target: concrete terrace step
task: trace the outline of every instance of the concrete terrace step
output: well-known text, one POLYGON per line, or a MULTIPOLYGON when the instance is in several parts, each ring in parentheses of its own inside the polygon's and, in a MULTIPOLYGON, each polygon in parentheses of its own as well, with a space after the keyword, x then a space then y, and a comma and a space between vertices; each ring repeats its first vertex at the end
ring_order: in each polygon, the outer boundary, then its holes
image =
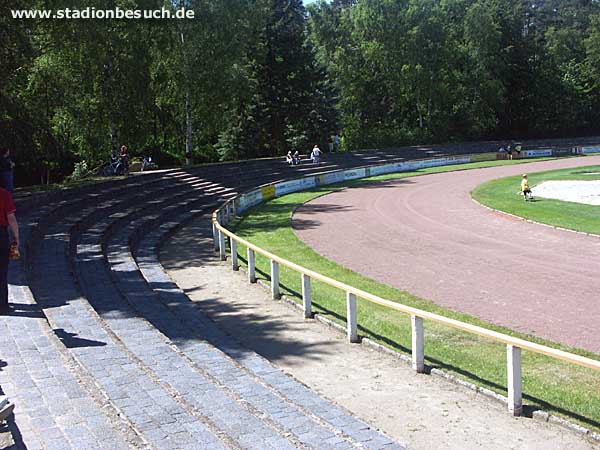
POLYGON ((20 214, 29 214, 47 206, 69 201, 78 200, 89 194, 98 195, 109 192, 115 189, 121 189, 132 186, 140 186, 156 182, 160 182, 167 178, 173 178, 185 173, 180 169, 171 169, 173 170, 164 171, 159 174, 150 172, 140 176, 112 179, 76 188, 38 193, 26 194, 22 194, 16 193, 14 197, 16 203, 17 203, 20 214))
MULTIPOLYGON (((145 204, 140 204, 139 202, 135 204, 139 207, 137 208, 140 209, 147 207, 146 206, 145 204)), ((90 216, 86 216, 86 220, 89 221, 93 222, 97 219, 90 219, 90 216)), ((82 222, 83 221, 79 221, 78 223, 80 227, 82 222)), ((99 210, 106 210, 106 208, 99 208, 99 210)), ((212 186, 211 182, 207 184, 210 186, 212 186)), ((200 183, 205 185, 208 183, 200 183)), ((99 228, 102 229, 102 227, 99 228)), ((91 281, 90 284, 91 286, 91 281)))
POLYGON ((0 347, 2 351, 2 366, 0 370, 0 384, 3 390, 17 406, 14 420, 9 421, 8 431, 13 435, 15 448, 39 449, 46 448, 83 448, 88 449, 142 447, 143 443, 132 429, 118 417, 118 412, 97 390, 95 380, 82 377, 76 363, 70 356, 66 348, 88 344, 85 340, 60 329, 51 330, 39 307, 34 301, 24 279, 22 267, 18 264, 12 264, 9 276, 11 301, 16 311, 9 317, 0 317, 0 347))
MULTIPOLYGON (((143 263, 144 245, 138 246, 141 239, 158 226, 159 234, 150 234, 162 240, 169 230, 192 217, 210 212, 205 208, 217 199, 269 182, 381 161, 391 162, 391 156, 370 152, 363 155, 327 155, 321 165, 287 166, 282 159, 178 170, 113 181, 100 186, 83 188, 79 193, 69 192, 31 208, 26 232, 29 243, 26 251, 31 283, 42 317, 47 316, 46 334, 67 337, 56 341, 62 360, 71 361, 73 380, 90 379, 103 401, 85 391, 80 402, 89 404, 88 411, 106 404, 116 413, 105 415, 110 425, 117 416, 119 424, 105 442, 126 442, 134 446, 196 448, 305 448, 394 448, 394 444, 342 410, 323 400, 224 334, 192 305, 184 294, 171 284, 159 287, 143 263), (132 251, 142 253, 141 268, 133 258, 132 251)), ((24 414, 18 419, 25 423, 32 418, 24 414)), ((65 443, 76 441, 61 435, 65 443)), ((154 276, 162 272, 154 265, 154 276)))
MULTIPOLYGON (((216 373, 220 377, 238 377, 232 388, 265 414, 270 415, 292 433, 307 433, 315 439, 317 448, 402 448, 383 435, 371 429, 369 425, 355 418, 340 408, 326 401, 280 371, 263 358, 248 350, 217 327, 193 305, 185 294, 167 276, 158 262, 157 253, 160 241, 179 224, 172 222, 147 235, 140 243, 137 260, 141 273, 158 298, 170 311, 178 321, 199 337, 208 340, 202 352, 185 340, 173 341, 179 348, 199 365, 206 365, 206 361, 221 360, 222 373, 216 373)), ((207 223, 205 240, 210 241, 211 235, 208 216, 202 217, 207 223)), ((182 219, 189 220, 192 216, 184 215, 182 219)), ((122 238, 120 246, 125 246, 122 238)))
MULTIPOLYGON (((101 390, 120 411, 131 427, 151 446, 157 448, 187 448, 195 443, 202 448, 227 448, 203 422, 176 399, 160 380, 156 379, 119 339, 114 330, 130 330, 135 319, 120 311, 119 306, 109 311, 100 311, 111 318, 112 329, 99 317, 79 291, 70 273, 70 264, 68 258, 69 232, 64 229, 70 224, 61 223, 49 227, 47 236, 40 252, 42 258, 53 261, 52 270, 34 270, 43 266, 34 256, 33 284, 37 302, 42 306, 53 328, 60 328, 87 340, 88 346, 69 349, 71 353, 98 385, 101 390)), ((145 331, 152 331, 148 329, 143 331, 135 338, 143 339, 145 331)), ((106 271, 104 267, 99 267, 99 274, 106 271)))
MULTIPOLYGON (((95 219, 90 219, 90 216, 86 215, 85 209, 81 216, 85 219, 78 218, 71 217, 70 228, 74 228, 81 227, 83 222, 87 221, 92 223, 95 219)), ((105 204, 103 208, 98 208, 96 213, 94 214, 97 216, 101 214, 106 215, 107 210, 115 205, 111 202, 107 202, 108 206, 105 204)), ((95 375, 99 378, 104 374, 98 372, 97 368, 91 365, 92 360, 87 360, 88 367, 91 371, 95 371, 95 375)), ((121 398, 114 398, 115 402, 124 410, 131 406, 126 403, 120 402, 121 398)), ((158 437, 154 435, 157 433, 152 433, 148 438, 152 443, 157 444, 156 440, 158 437), (153 440, 154 438, 154 442, 152 442, 153 440)), ((104 386, 110 397, 111 393, 114 397, 114 392, 111 392, 111 384, 109 383, 107 387, 106 383, 104 386)), ((136 384, 141 384, 140 380, 135 378, 132 373, 128 373, 126 378, 135 380, 139 383, 136 384)), ((52 237, 56 238, 59 233, 56 233, 57 230, 50 228, 49 232, 52 237)), ((114 360, 115 357, 120 358, 125 358, 122 354, 117 351, 111 356, 114 360)), ((102 339, 105 341, 107 340, 107 336, 104 336, 104 333, 100 332, 101 337, 95 339, 102 339)), ((98 326, 92 327, 88 322, 84 325, 90 328, 101 328, 98 326)), ((272 440, 277 441, 279 437, 275 436, 269 436, 272 440)), ((282 442, 278 442, 277 446, 273 448, 282 447, 282 442)), ((137 420, 144 420, 148 418, 143 416, 137 420)), ((60 270, 61 273, 66 273, 66 270, 60 270)), ((126 329, 130 328, 128 323, 125 327, 126 329)), ((85 311, 79 311, 83 314, 81 315, 85 315, 85 311)), ((77 330, 81 335, 82 330, 78 329, 77 330)), ((158 436, 161 438, 166 434, 162 434, 158 436)), ((126 398, 125 400, 131 400, 131 398, 126 398)), ((91 285, 91 282, 84 285, 91 285)), ((62 224, 63 229, 66 224, 62 224)), ((71 323, 70 328, 74 328, 71 323)), ((121 395, 118 391, 116 395, 121 395)), ((175 442, 170 442, 173 444, 178 444, 175 442)), ((55 277, 53 281, 57 281, 55 277)), ((84 303, 83 299, 80 303, 84 303)), ((152 407, 154 408, 151 409, 161 409, 152 407)), ((256 436, 255 437, 251 440, 255 440, 256 436)), ((138 423, 134 425, 139 426, 138 423)), ((70 317, 73 314, 69 314, 70 317)), ((103 359, 101 355, 100 359, 103 359)), ((141 430, 142 433, 145 430, 141 430)), ((159 444, 163 444, 160 441, 159 444)), ((130 198, 130 203, 132 203, 131 200, 130 198)), ((145 420, 143 423, 146 424, 145 420)), ((85 363, 87 361, 84 361, 84 365, 85 363)), ((64 232, 63 235, 64 237, 64 232)), ((90 315, 92 314, 87 314, 90 315)), ((64 316, 63 319, 64 321, 64 316)), ((153 405, 148 405, 151 406, 153 405)))
MULTIPOLYGON (((140 314, 147 319, 168 338, 173 338, 177 344, 188 347, 192 346, 192 354, 183 353, 204 373, 208 373, 218 385, 239 400, 245 391, 239 392, 235 390, 232 394, 228 377, 223 379, 224 374, 220 371, 215 372, 212 365, 206 366, 206 361, 214 361, 216 357, 204 354, 198 355, 196 340, 202 339, 194 325, 186 329, 182 328, 180 319, 188 319, 187 314, 179 318, 172 315, 169 310, 164 310, 157 301, 152 301, 153 294, 137 270, 129 252, 127 244, 135 230, 144 230, 151 224, 162 222, 161 216, 169 217, 173 216, 173 210, 187 211, 188 208, 173 206, 170 211, 164 211, 159 215, 152 218, 145 217, 126 226, 118 231, 108 245, 108 258, 112 263, 112 268, 120 282, 121 291, 137 309, 140 314)), ((294 435, 296 430, 305 431, 308 426, 312 431, 307 442, 298 437, 299 442, 319 447, 323 438, 329 444, 335 441, 340 449, 343 443, 351 449, 352 443, 338 436, 335 429, 320 428, 318 423, 310 423, 310 418, 302 417, 302 412, 287 403, 263 388, 260 402, 248 402, 244 396, 245 404, 251 404, 259 413, 261 417, 267 415, 281 428, 292 423, 291 417, 301 421, 293 428, 283 428, 286 434, 294 435), (281 405, 276 411, 280 415, 268 415, 277 405, 278 400, 281 405), (280 417, 283 413, 287 418, 280 417)), ((228 371, 229 377, 238 377, 234 386, 240 386, 239 368, 231 364, 228 371)), ((260 387, 253 387, 250 382, 250 386, 243 386, 244 389, 260 390, 260 387)), ((189 386, 193 377, 188 374, 186 379, 189 386)), ((359 424, 360 429, 368 428, 363 424, 359 424)), ((224 358, 221 353, 217 358, 224 358)), ((183 206, 191 202, 183 202, 183 206)), ((275 370, 270 366, 270 371, 275 370)))
MULTIPOLYGON (((240 375, 240 367, 230 361, 221 353, 210 346, 205 346, 204 352, 199 352, 197 342, 204 338, 198 331, 207 327, 198 327, 189 321, 191 310, 182 315, 176 315, 159 303, 160 299, 149 287, 137 270, 128 248, 131 233, 138 227, 145 228, 144 224, 131 224, 127 228, 121 229, 108 245, 108 255, 123 295, 128 296, 131 302, 145 318, 154 317, 152 324, 160 330, 180 348, 186 348, 181 352, 201 371, 209 374, 217 384, 230 392, 235 398, 242 399, 258 411, 261 417, 268 417, 288 434, 295 435, 301 443, 320 448, 322 439, 330 443, 339 439, 338 447, 345 441, 339 438, 340 432, 332 427, 323 427, 308 414, 291 404, 289 400, 271 391, 249 377, 245 381, 240 375), (288 417, 295 417, 294 421, 299 422, 295 427, 289 427, 292 422, 288 417), (245 394, 252 391, 257 395, 250 398, 245 394), (312 431, 302 438, 308 427, 312 431), (215 363, 219 363, 219 370, 214 370, 215 363)), ((262 366, 263 373, 278 371, 271 366, 262 366)), ((345 444, 351 449, 354 444, 350 441, 345 444)), ((173 216, 169 211, 166 216, 173 216)), ((364 423, 359 426, 365 428, 364 423)), ((145 222, 155 221, 151 219, 145 222)))
MULTIPOLYGON (((94 379, 86 379, 86 375, 66 349, 91 343, 62 329, 53 330, 49 325, 40 307, 35 303, 25 279, 22 263, 12 263, 10 269, 10 300, 16 310, 10 317, 0 317, 0 326, 6 331, 1 333, 3 351, 0 372, 0 382, 4 391, 18 406, 15 412, 16 422, 12 422, 9 427, 16 441, 16 446, 21 449, 26 441, 28 448, 125 448, 128 442, 137 447, 143 446, 143 442, 118 416, 118 411, 98 392, 94 379)), ((56 205, 44 205, 35 210, 29 220, 20 213, 21 237, 24 243, 33 233, 31 227, 39 224, 44 215, 61 208, 56 205)))
MULTIPOLYGON (((20 309, 10 317, 0 317, 0 343, 4 349, 0 363, 0 386, 17 404, 15 419, 9 427, 18 445, 34 448, 331 448, 401 448, 346 412, 318 396, 221 331, 173 284, 160 267, 156 254, 161 241, 182 223, 198 217, 207 223, 205 240, 210 240, 211 233, 208 216, 215 201, 265 183, 338 169, 427 157, 494 151, 499 143, 475 143, 444 146, 426 146, 348 153, 324 154, 321 165, 306 164, 290 167, 280 158, 146 173, 67 191, 17 198, 29 281, 21 264, 11 266, 11 299, 20 309)), ((565 141, 540 143, 540 145, 570 145, 565 141)))
MULTIPOLYGON (((18 213, 21 223, 27 231, 32 230, 32 235, 27 235, 26 244, 26 250, 39 241, 45 226, 60 220, 69 215, 71 211, 75 211, 79 209, 83 206, 88 206, 101 203, 106 198, 113 200, 117 202, 130 195, 126 188, 127 184, 120 183, 100 192, 88 192, 78 197, 74 197, 69 195, 59 201, 52 203, 47 203, 42 206, 38 206, 23 217, 20 204, 18 204, 18 213)), ((135 189, 142 191, 154 186, 161 186, 179 179, 188 175, 184 172, 172 172, 161 178, 148 178, 135 189)))
MULTIPOLYGON (((109 314, 101 314, 107 325, 111 326, 114 332, 128 348, 153 374, 167 385, 172 394, 200 415, 204 421, 236 438, 234 447, 271 448, 263 439, 277 440, 276 432, 266 433, 264 424, 260 424, 248 411, 238 411, 234 420, 235 404, 217 391, 209 379, 191 368, 187 361, 181 358, 162 334, 150 325, 163 318, 161 311, 154 311, 150 302, 136 291, 129 291, 129 302, 139 306, 136 311, 119 301, 120 294, 112 284, 107 273, 98 274, 103 269, 99 267, 97 272, 89 274, 91 279, 84 284, 89 288, 88 299, 97 309, 102 301, 102 308, 112 311, 117 308, 128 317, 127 324, 123 327, 109 314), (245 425, 238 430, 231 427, 234 422, 245 425), (254 435, 250 430, 257 430, 254 435), (139 317, 140 312, 144 318, 139 317)), ((93 268, 89 265, 79 270, 82 277, 86 277, 93 268)), ((278 442, 280 448, 293 448, 289 443, 278 442)), ((92 264, 99 262, 95 260, 92 264)))

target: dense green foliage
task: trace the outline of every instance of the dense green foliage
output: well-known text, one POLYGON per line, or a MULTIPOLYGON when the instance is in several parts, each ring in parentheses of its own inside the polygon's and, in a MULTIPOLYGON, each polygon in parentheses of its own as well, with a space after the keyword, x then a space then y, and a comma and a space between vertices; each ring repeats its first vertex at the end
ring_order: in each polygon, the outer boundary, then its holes
POLYGON ((585 0, 363 0, 344 7, 341 2, 321 2, 311 8, 311 35, 317 46, 319 59, 326 63, 331 77, 337 80, 340 96, 341 125, 347 145, 353 147, 394 145, 400 142, 444 142, 457 139, 517 138, 597 132, 600 119, 598 80, 599 60, 600 2, 585 0))
POLYGON ((280 155, 291 149, 308 150, 314 142, 324 147, 326 138, 339 129, 345 149, 378 146, 477 139, 537 137, 597 133, 600 129, 600 2, 592 0, 323 0, 305 8, 300 0, 92 0, 79 7, 135 9, 186 8, 195 12, 195 19, 169 20, 70 20, 12 19, 11 10, 56 9, 75 6, 64 0, 14 0, 0 3, 0 146, 10 146, 18 162, 17 183, 53 180, 70 174, 76 161, 85 160, 90 170, 103 162, 120 144, 127 144, 134 155, 153 155, 159 164, 210 161, 280 155))
POLYGON ((185 8, 194 10, 196 18, 183 20, 69 20, 11 19, 11 9, 33 9, 54 10, 74 6, 63 1, 20 0, 0 6, 0 56, 0 146, 8 146, 13 150, 22 172, 16 179, 31 182, 69 174, 76 160, 86 159, 89 168, 102 164, 122 144, 128 145, 133 155, 153 155, 159 164, 191 161, 199 162, 276 155, 293 148, 303 148, 330 130, 335 119, 335 105, 324 69, 317 65, 307 31, 307 16, 301 0, 186 0, 167 2, 160 0, 94 0, 79 7, 135 9, 185 8))
MULTIPOLYGON (((537 197, 531 202, 524 202, 520 190, 521 176, 512 176, 489 181, 477 187, 472 193, 474 199, 492 208, 503 211, 538 222, 569 229, 600 235, 600 206, 568 202, 537 197)), ((556 180, 600 180, 600 166, 589 166, 584 168, 576 168, 533 173, 529 174, 529 183, 531 187, 538 185, 545 181, 556 180)))

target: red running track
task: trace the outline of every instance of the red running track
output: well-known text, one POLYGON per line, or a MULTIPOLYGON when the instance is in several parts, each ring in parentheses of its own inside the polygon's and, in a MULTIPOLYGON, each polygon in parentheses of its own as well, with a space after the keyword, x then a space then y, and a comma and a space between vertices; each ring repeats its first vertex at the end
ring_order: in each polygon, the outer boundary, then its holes
POLYGON ((300 238, 322 255, 371 278, 458 311, 464 312, 513 329, 600 353, 600 238, 534 224, 486 209, 471 199, 470 190, 489 180, 521 173, 600 164, 600 156, 595 156, 413 177, 334 193, 315 199, 297 210, 293 218, 294 229, 300 238))

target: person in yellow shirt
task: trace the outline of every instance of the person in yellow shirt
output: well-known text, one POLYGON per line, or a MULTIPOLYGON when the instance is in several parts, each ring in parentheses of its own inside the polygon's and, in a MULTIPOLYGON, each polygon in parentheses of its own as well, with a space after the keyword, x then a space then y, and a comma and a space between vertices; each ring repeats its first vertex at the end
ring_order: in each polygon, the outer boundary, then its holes
POLYGON ((521 183, 521 191, 524 197, 525 202, 526 200, 532 200, 532 192, 529 186, 528 182, 528 178, 527 174, 524 174, 521 183))

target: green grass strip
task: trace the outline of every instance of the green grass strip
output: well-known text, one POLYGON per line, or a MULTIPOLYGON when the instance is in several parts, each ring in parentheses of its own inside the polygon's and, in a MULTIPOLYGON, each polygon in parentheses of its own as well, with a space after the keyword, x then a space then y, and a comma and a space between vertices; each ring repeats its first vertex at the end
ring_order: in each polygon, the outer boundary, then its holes
MULTIPOLYGON (((512 176, 486 182, 473 190, 472 195, 474 199, 489 207, 538 222, 568 229, 600 235, 600 206, 590 205, 536 197, 533 202, 525 202, 520 192, 521 176, 512 176)), ((600 180, 600 165, 541 172, 528 174, 530 188, 545 181, 556 180, 600 180)))
MULTIPOLYGON (((391 174, 322 187, 277 198, 251 209, 241 218, 230 224, 238 235, 275 254, 323 274, 389 300, 412 306, 483 327, 596 359, 599 356, 585 351, 551 343, 545 340, 491 324, 475 317, 449 310, 432 302, 393 288, 352 271, 318 254, 297 237, 291 227, 292 214, 296 208, 317 197, 338 190, 380 181, 448 171, 519 163, 519 161, 493 161, 419 170, 414 172, 391 174)), ((527 404, 567 418, 595 430, 600 430, 600 372, 566 363, 535 353, 523 351, 523 381, 524 399, 527 404)), ((427 364, 444 370, 476 384, 506 395, 506 346, 441 325, 425 321, 425 348, 427 364)), ((401 353, 410 354, 411 340, 410 316, 358 299, 358 313, 359 333, 401 353)), ((313 279, 313 307, 315 311, 341 324, 345 324, 346 314, 345 293, 313 279)), ((301 275, 281 266, 280 279, 282 293, 301 303, 301 275)), ((257 277, 269 281, 269 261, 257 254, 257 277)), ((245 265, 246 248, 238 245, 241 265, 245 265)))

